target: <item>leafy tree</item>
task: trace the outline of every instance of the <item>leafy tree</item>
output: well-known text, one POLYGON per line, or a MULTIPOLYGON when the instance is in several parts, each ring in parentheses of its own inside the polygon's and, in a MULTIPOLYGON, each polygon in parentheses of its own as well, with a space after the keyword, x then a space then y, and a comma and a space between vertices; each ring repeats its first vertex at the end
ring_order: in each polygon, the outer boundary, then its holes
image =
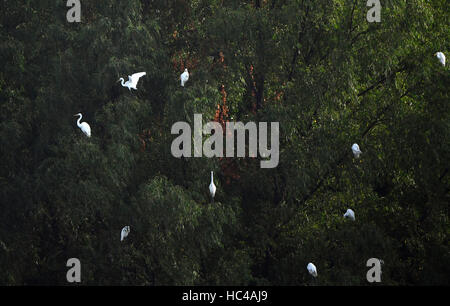
POLYGON ((67 260, 76 256, 82 263, 82 284, 121 285, 366 285, 367 259, 374 257, 384 259, 382 285, 440 285, 449 283, 448 209, 450 184, 449 171, 450 144, 449 71, 433 55, 437 50, 448 54, 449 28, 447 0, 382 1, 381 23, 368 23, 366 1, 346 0, 320 1, 233 1, 114 1, 106 3, 90 0, 82 1, 82 23, 68 23, 66 1, 0 1, 0 156, 0 285, 66 284, 67 260), (216 121, 225 126, 227 121, 280 122, 280 161, 274 169, 261 169, 260 158, 176 158, 171 155, 172 125, 181 120, 193 126, 194 114, 203 115, 203 122, 216 121), (146 72, 135 91, 129 91, 116 81, 141 70, 146 72), (80 133, 73 115, 80 112, 93 129, 91 139, 80 133), (209 173, 214 170, 217 191, 214 203, 208 195, 209 173), (191 77, 184 88, 180 87, 179 76, 188 67, 191 77), (309 261, 318 267, 318 277, 314 280, 305 269, 309 261), (351 144, 358 143, 363 153, 359 159, 352 157, 351 144), (355 222, 342 218, 348 207, 356 212, 355 222), (132 229, 128 237, 120 242, 120 230, 128 224, 132 229))

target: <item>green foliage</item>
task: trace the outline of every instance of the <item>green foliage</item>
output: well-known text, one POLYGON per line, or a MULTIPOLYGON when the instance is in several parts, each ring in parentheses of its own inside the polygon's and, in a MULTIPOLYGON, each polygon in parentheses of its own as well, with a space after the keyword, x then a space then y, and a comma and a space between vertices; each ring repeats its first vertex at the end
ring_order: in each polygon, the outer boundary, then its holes
POLYGON ((381 23, 368 23, 366 1, 337 0, 329 1, 202 1, 82 1, 82 23, 67 23, 65 1, 1 1, 0 6, 0 220, 0 285, 66 284, 67 259, 77 257, 82 262, 82 285, 366 285, 367 259, 374 257, 384 259, 382 285, 440 285, 450 283, 449 233, 450 147, 449 68, 441 66, 433 54, 438 51, 450 55, 448 5, 447 0, 382 1, 381 23), (172 141, 171 126, 179 120, 193 124, 194 113, 202 113, 204 122, 217 120, 216 111, 226 105, 225 121, 280 122, 280 163, 275 169, 260 169, 259 158, 174 158, 170 151, 172 141), (120 86, 117 79, 146 70, 136 92, 120 86), (80 112, 93 129, 91 139, 82 134, 73 115, 80 112), (210 171, 214 171, 217 192, 214 203, 209 198, 210 171), (314 281, 306 271, 308 261, 316 264, 319 276, 314 281), (185 88, 180 87, 179 76, 187 66, 191 74, 185 88), (352 158, 351 144, 358 143, 363 153, 360 159, 352 158), (356 212, 356 222, 342 218, 348 207, 356 212), (128 224, 132 229, 128 237, 120 242, 120 230, 128 224))

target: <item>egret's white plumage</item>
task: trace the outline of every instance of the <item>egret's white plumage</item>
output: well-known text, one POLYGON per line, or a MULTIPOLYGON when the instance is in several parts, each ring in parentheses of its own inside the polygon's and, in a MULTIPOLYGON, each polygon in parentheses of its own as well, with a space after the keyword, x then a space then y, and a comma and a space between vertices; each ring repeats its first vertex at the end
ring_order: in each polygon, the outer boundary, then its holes
POLYGON ((349 218, 354 221, 355 219, 355 215, 353 210, 351 209, 347 209, 346 213, 342 216, 344 216, 344 218, 349 218))
POLYGON ((121 231, 121 241, 125 240, 123 239, 127 237, 130 231, 130 226, 125 226, 121 231))
POLYGON ((444 53, 440 52, 436 52, 435 55, 443 66, 445 66, 445 63, 446 59, 444 53))
POLYGON ((180 75, 181 85, 183 88, 184 86, 184 84, 188 81, 189 77, 188 69, 186 68, 182 74, 180 75))
POLYGON ((352 151, 355 157, 358 158, 359 158, 360 154, 362 154, 361 150, 360 149, 358 144, 354 143, 352 146, 352 151))
POLYGON ((139 80, 142 76, 146 75, 146 72, 138 72, 140 73, 135 73, 132 75, 127 77, 129 77, 129 78, 127 82, 126 81, 125 83, 123 78, 120 78, 119 81, 121 81, 121 85, 124 87, 128 87, 129 90, 133 89, 137 90, 137 88, 136 87, 139 80))
POLYGON ((80 113, 77 114, 73 116, 79 116, 78 120, 77 121, 77 125, 82 131, 86 136, 91 137, 91 129, 88 123, 84 122, 80 122, 82 118, 82 114, 80 113))
POLYGON ((318 273, 317 275, 317 270, 315 265, 312 263, 308 263, 307 268, 308 271, 312 276, 317 277, 318 273))
POLYGON ((211 171, 211 182, 209 186, 209 187, 210 194, 212 198, 213 200, 216 192, 216 187, 213 180, 213 171, 211 171))

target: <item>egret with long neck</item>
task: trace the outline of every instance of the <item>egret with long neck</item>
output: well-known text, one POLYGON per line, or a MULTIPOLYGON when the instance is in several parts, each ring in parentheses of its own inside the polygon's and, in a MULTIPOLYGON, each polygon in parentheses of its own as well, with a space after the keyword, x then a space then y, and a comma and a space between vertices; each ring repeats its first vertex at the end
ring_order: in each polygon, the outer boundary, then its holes
POLYGON ((131 87, 129 82, 128 80, 125 84, 124 78, 120 77, 122 78, 119 78, 119 83, 121 80, 121 85, 124 87, 128 87, 128 88, 131 92, 131 87))
POLYGON ((127 82, 124 81, 124 78, 119 78, 119 82, 120 80, 123 87, 127 87, 131 92, 131 89, 133 89, 137 90, 137 87, 136 87, 139 80, 142 76, 146 75, 146 72, 138 72, 140 73, 135 73, 132 75, 127 77, 129 77, 129 78, 127 82))
POLYGON ((88 123, 84 122, 80 122, 82 118, 82 114, 80 113, 77 114, 73 116, 79 116, 78 120, 77 121, 77 125, 87 137, 91 137, 91 129, 88 123))

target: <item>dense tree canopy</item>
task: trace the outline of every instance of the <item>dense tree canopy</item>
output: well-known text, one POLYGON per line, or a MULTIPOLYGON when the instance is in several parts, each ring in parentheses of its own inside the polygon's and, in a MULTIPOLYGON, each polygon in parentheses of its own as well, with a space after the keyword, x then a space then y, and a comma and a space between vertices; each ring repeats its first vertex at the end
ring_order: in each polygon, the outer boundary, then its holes
POLYGON ((434 55, 438 50, 450 55, 448 0, 382 0, 381 22, 368 23, 366 16, 369 8, 363 0, 271 0, 81 1, 81 22, 68 22, 66 1, 0 0, 0 285, 66 284, 67 259, 78 258, 82 265, 82 285, 367 285, 368 258, 383 258, 382 285, 424 285, 449 284, 450 270, 449 226, 450 146, 449 68, 442 66, 434 55), (193 124, 194 114, 202 114, 204 123, 211 121, 280 122, 280 159, 276 168, 261 169, 260 156, 253 158, 176 158, 171 155, 172 125, 179 120, 193 124), (121 86, 117 79, 145 70, 136 92, 121 86), (81 112, 92 128, 92 137, 86 137, 77 126, 75 114, 81 112), (213 203, 208 192, 211 171, 215 172, 216 195, 213 203), (188 67, 191 76, 183 89, 180 85, 180 74, 188 67), (312 261, 318 268, 318 277, 313 280, 306 267, 312 261), (359 159, 353 157, 351 145, 358 142, 363 153, 359 159), (128 224, 132 229, 128 237, 120 242, 120 230, 128 224), (355 210, 356 221, 342 218, 348 208, 355 210))

